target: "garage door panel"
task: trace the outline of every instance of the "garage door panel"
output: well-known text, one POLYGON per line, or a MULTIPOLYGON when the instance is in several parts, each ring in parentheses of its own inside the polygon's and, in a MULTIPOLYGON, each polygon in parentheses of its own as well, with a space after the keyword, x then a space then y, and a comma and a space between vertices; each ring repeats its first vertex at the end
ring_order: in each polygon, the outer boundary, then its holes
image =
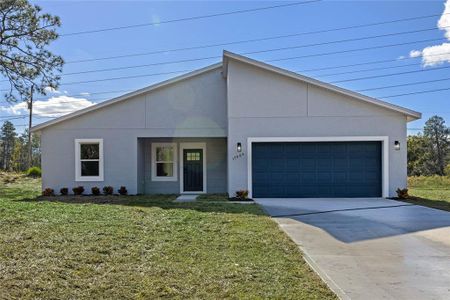
POLYGON ((341 144, 337 145, 333 145, 333 153, 334 157, 346 157, 347 155, 347 148, 345 144, 341 144))
POLYGON ((300 168, 301 164, 300 163, 300 159, 297 158, 293 159, 288 158, 286 161, 286 170, 289 171, 296 171, 300 168))
POLYGON ((285 184, 285 178, 284 173, 272 173, 270 177, 270 185, 276 185, 276 186, 285 184))
POLYGON ((381 196, 381 142, 317 142, 299 143, 295 142, 285 143, 275 143, 254 143, 252 149, 253 197, 260 197, 376 197, 381 196))
POLYGON ((333 183, 333 174, 330 172, 318 172, 317 174, 317 178, 319 185, 322 182, 329 183, 333 183))
POLYGON ((306 172, 311 171, 315 171, 316 167, 316 162, 314 159, 314 157, 308 158, 302 157, 302 159, 300 161, 300 169, 305 171, 306 172))
POLYGON ((349 168, 352 170, 363 170, 365 169, 366 161, 365 159, 361 158, 350 158, 349 161, 349 168))
POLYGON ((372 183, 380 182, 380 180, 378 172, 366 172, 365 177, 368 182, 374 182, 372 183))
POLYGON ((316 177, 316 173, 310 172, 303 172, 301 173, 300 174, 301 182, 299 182, 303 185, 307 185, 316 184, 317 180, 316 177))
POLYGON ((294 186, 298 186, 300 182, 300 175, 297 173, 287 173, 285 176, 285 184, 287 185, 294 186))
POLYGON ((346 171, 348 167, 348 162, 347 158, 334 158, 333 161, 333 166, 335 171, 346 171))
POLYGON ((330 165, 332 168, 333 164, 333 160, 327 157, 325 158, 319 158, 317 161, 317 170, 320 171, 329 171, 330 169, 330 165))
POLYGON ((365 173, 363 172, 350 172, 348 175, 348 179, 349 183, 364 183, 365 179, 365 173))
POLYGON ((345 184, 347 181, 347 173, 343 172, 336 172, 336 170, 333 174, 333 182, 336 184, 345 184))

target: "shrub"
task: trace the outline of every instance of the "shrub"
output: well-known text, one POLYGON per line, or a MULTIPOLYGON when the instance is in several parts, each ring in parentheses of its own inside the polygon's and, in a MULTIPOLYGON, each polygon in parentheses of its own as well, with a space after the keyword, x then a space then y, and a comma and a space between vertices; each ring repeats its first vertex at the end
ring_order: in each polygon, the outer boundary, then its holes
POLYGON ((249 194, 248 190, 239 190, 237 191, 236 192, 236 198, 242 199, 246 199, 248 198, 248 194, 249 194))
POLYGON ((84 191, 84 187, 83 186, 79 186, 72 189, 72 190, 75 195, 82 195, 84 191))
POLYGON ((112 195, 114 190, 112 186, 106 186, 104 187, 103 188, 103 193, 106 195, 112 195))
POLYGON ((402 189, 398 188, 396 191, 397 195, 399 199, 407 199, 409 197, 408 193, 408 189, 406 188, 402 189))
POLYGON ((126 188, 125 186, 121 186, 119 190, 118 188, 118 193, 121 195, 127 195, 127 193, 128 193, 126 188))
POLYGON ((92 187, 91 190, 92 194, 98 196, 96 195, 100 195, 100 189, 97 187, 92 187))
POLYGON ((63 195, 68 195, 68 188, 64 187, 60 189, 60 194, 63 195))
POLYGON ((42 192, 42 196, 54 196, 54 190, 50 188, 45 188, 42 192))
POLYGON ((38 167, 33 167, 29 168, 26 172, 26 176, 31 177, 35 177, 33 178, 40 177, 41 177, 42 172, 40 168, 38 167))

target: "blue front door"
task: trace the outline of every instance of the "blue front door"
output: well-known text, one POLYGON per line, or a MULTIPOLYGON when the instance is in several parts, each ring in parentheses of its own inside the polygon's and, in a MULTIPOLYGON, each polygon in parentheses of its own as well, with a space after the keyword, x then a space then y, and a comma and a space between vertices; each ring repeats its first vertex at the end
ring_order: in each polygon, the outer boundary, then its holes
POLYGON ((185 192, 198 192, 203 191, 203 149, 183 149, 183 186, 185 192))
POLYGON ((261 143, 252 143, 252 180, 253 198, 267 198, 324 197, 381 197, 381 142, 279 142, 261 143))

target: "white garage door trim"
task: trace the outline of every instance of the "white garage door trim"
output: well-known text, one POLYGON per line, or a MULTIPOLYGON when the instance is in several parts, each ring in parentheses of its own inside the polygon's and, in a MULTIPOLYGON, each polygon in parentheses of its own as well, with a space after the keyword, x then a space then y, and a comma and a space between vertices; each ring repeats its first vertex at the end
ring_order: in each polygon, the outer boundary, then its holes
POLYGON ((247 159, 247 188, 249 192, 249 197, 252 198, 252 152, 252 143, 263 142, 337 142, 360 141, 378 141, 382 142, 382 196, 386 198, 389 196, 389 136, 339 136, 337 137, 251 137, 247 138, 247 150, 248 154, 247 159))

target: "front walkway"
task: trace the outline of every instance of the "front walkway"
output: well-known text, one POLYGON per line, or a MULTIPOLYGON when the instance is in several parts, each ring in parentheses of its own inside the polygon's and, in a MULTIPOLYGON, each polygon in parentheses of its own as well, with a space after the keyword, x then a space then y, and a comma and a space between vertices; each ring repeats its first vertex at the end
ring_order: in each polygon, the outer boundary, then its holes
POLYGON ((450 213, 433 209, 385 199, 364 199, 261 199, 255 200, 278 222, 280 226, 299 246, 305 254, 305 258, 334 291, 343 299, 450 299, 450 213))

